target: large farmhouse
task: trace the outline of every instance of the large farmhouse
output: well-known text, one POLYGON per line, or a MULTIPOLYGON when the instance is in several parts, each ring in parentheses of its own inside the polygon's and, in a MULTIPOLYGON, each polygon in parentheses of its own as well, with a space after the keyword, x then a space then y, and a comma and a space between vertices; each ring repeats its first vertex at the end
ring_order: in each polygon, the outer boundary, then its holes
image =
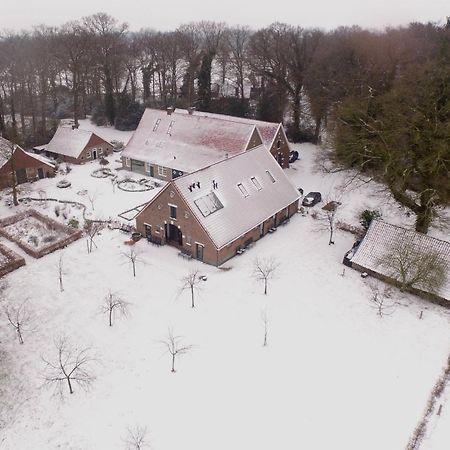
POLYGON ((192 173, 178 177, 167 184, 155 198, 146 205, 136 217, 136 229, 150 241, 159 244, 168 244, 177 247, 183 254, 216 266, 220 265, 266 234, 275 230, 278 225, 286 221, 297 211, 299 195, 281 168, 265 147, 262 145, 246 152, 233 156, 192 173))
POLYGON ((133 136, 122 154, 122 160, 124 168, 136 172, 168 181, 180 176, 197 170, 264 144, 270 151, 282 167, 288 167, 289 147, 282 125, 237 118, 229 116, 182 110, 169 109, 165 111, 147 108, 133 136))
POLYGON ((445 278, 443 284, 431 290, 429 284, 423 282, 423 278, 417 276, 417 282, 413 284, 409 290, 418 295, 423 296, 450 307, 450 243, 436 238, 375 219, 371 223, 370 227, 360 244, 348 252, 344 259, 344 263, 360 271, 369 273, 373 276, 400 285, 400 279, 403 275, 407 281, 416 277, 416 264, 422 265, 420 259, 424 255, 436 255, 442 265, 445 272, 445 278))
POLYGON ((0 138, 0 188, 11 186, 14 181, 19 184, 44 178, 54 176, 55 172, 55 165, 45 157, 27 152, 20 147, 1 137, 0 138))
POLYGON ((111 153, 113 148, 112 144, 90 131, 73 128, 69 126, 60 126, 51 140, 45 147, 44 145, 42 151, 47 156, 62 161, 78 164, 105 156, 111 153))

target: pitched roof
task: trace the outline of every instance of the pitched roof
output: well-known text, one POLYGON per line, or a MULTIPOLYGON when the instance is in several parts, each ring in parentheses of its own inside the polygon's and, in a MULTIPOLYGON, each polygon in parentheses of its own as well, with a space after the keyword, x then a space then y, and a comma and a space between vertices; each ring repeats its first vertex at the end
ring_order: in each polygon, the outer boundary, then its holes
POLYGON ((192 115, 174 112, 170 116, 166 111, 147 108, 144 113, 137 128, 122 154, 122 156, 180 170, 184 172, 191 172, 207 166, 233 155, 240 153, 244 151, 255 129, 254 123, 239 123, 226 120, 198 115, 192 115))
MULTIPOLYGON (((0 136, 0 168, 4 166, 9 160, 11 155, 11 148, 12 142, 0 136)), ((43 157, 43 156, 28 152, 19 146, 13 143, 14 147, 14 154, 18 151, 21 152, 28 157, 34 159, 51 167, 54 168, 55 166, 53 162, 47 158, 43 157)))
MULTIPOLYGON (((220 120, 244 124, 248 124, 256 126, 265 145, 270 147, 281 124, 282 123, 269 122, 258 120, 246 118, 232 116, 221 114, 212 113, 200 111, 196 111, 192 113, 195 116, 214 118, 220 120)), ((189 111, 184 109, 176 109, 174 114, 189 114, 189 111)))
POLYGON ((6 164, 6 162, 10 159, 12 147, 11 146, 12 144, 14 149, 18 147, 20 148, 18 145, 14 144, 10 141, 0 136, 0 167, 1 167, 6 164))
POLYGON ((368 231, 354 254, 351 258, 351 262, 386 277, 390 277, 389 269, 382 262, 391 249, 400 243, 411 243, 414 249, 424 254, 432 252, 439 255, 445 267, 447 276, 443 286, 435 293, 447 300, 450 300, 450 242, 437 239, 430 236, 407 229, 376 219, 372 221, 368 231))
POLYGON ((208 234, 218 249, 222 248, 276 213, 296 201, 299 197, 298 193, 274 158, 263 145, 190 174, 175 179, 172 183, 189 206, 192 212, 208 234))
POLYGON ((87 145, 94 134, 94 132, 80 129, 72 129, 72 127, 60 126, 51 140, 45 147, 46 151, 75 158, 77 158, 87 145))

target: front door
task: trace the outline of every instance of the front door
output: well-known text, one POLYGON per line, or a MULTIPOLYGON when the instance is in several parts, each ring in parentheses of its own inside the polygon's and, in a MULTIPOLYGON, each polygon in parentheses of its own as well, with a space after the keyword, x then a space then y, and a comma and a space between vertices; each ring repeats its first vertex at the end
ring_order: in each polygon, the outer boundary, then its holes
POLYGON ((172 224, 166 224, 165 228, 166 234, 166 239, 167 243, 178 246, 182 246, 182 234, 180 229, 176 226, 172 224))
POLYGON ((42 168, 38 168, 38 175, 39 179, 43 179, 44 177, 44 172, 42 168))
POLYGON ((151 226, 146 224, 144 225, 145 227, 145 236, 149 242, 151 239, 151 226))
POLYGON ((204 246, 200 244, 197 243, 196 246, 196 258, 201 261, 203 261, 203 256, 204 246))
POLYGON ((93 159, 97 159, 97 150, 92 150, 92 157, 93 159))

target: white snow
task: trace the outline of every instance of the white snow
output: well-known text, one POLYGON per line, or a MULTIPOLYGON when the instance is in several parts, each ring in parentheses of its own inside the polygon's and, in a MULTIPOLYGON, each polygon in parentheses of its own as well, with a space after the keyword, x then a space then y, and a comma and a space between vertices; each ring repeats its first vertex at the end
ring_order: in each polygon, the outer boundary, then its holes
MULTIPOLYGON (((177 257, 177 251, 169 246, 155 247, 141 239, 134 248, 139 254, 136 279, 123 253, 129 251, 126 235, 105 229, 96 240, 97 248, 88 256, 84 238, 37 261, 25 255, 27 265, 4 277, 8 284, 0 303, 18 303, 26 299, 35 316, 35 331, 25 335, 25 344, 20 346, 7 322, 1 318, 0 407, 0 449, 5 450, 74 450, 123 449, 128 427, 145 426, 153 449, 159 450, 300 449, 393 450, 405 447, 424 410, 425 404, 450 350, 450 311, 396 291, 393 298, 398 304, 393 314, 380 319, 369 303, 369 280, 347 268, 343 277, 342 257, 354 241, 353 236, 338 231, 334 246, 329 246, 327 237, 311 214, 294 216, 287 226, 259 241, 250 251, 227 262, 228 271, 177 257), (87 394, 75 386, 75 393, 61 402, 42 386, 44 366, 41 356, 55 357, 53 340, 64 332, 78 347, 91 346, 96 359, 95 380, 87 394), (107 318, 98 311, 108 290, 118 292, 132 304, 129 318, 117 317, 113 327, 107 327, 107 318), (273 256, 281 263, 276 278, 270 282, 267 297, 250 275, 256 257, 273 256), (170 359, 160 343, 169 326, 195 348, 177 360, 177 374, 170 373, 170 359), (180 292, 181 278, 196 267, 207 277, 198 293, 196 307, 191 309, 188 291, 180 292), (266 308, 269 319, 269 346, 264 348, 261 312, 266 308), (57 262, 63 254, 65 292, 59 292, 57 262)), ((342 194, 338 188, 344 180, 345 173, 325 174, 314 171, 313 162, 318 150, 312 145, 292 146, 300 151, 300 159, 287 172, 296 186, 331 197, 340 196, 339 218, 357 225, 357 212, 366 207, 382 209, 384 220, 410 226, 413 220, 377 185, 370 183, 342 194)), ((60 178, 41 180, 26 187, 36 195, 41 188, 50 196, 83 199, 90 217, 112 216, 150 199, 158 190, 140 193, 112 192, 111 181, 88 176, 99 165, 91 163, 75 167, 67 176, 73 187, 62 190, 54 187, 60 178), (84 190, 97 195, 94 212, 87 198, 76 194, 84 190)), ((449 415, 445 407, 436 427, 436 440, 429 440, 432 450, 449 449, 449 415)), ((35 203, 31 205, 54 218, 53 205, 44 209, 35 203)), ((0 216, 12 212, 1 201, 0 216)), ((110 155, 111 169, 119 166, 110 155)))
POLYGON ((175 179, 174 184, 190 208, 193 213, 219 249, 223 247, 290 205, 299 198, 299 194, 281 168, 264 145, 258 147, 193 173, 175 179), (212 193, 219 201, 221 207, 209 214, 211 208, 201 210, 205 197, 212 193), (191 185, 195 186, 189 191, 191 185), (214 190, 214 182, 217 186, 214 190), (251 182, 254 177, 255 183, 251 182))

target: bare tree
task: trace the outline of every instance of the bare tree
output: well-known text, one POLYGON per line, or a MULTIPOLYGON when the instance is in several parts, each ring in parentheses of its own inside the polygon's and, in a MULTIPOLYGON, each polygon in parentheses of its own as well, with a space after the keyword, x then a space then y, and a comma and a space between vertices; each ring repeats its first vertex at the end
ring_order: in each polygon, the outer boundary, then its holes
POLYGON ((268 327, 269 321, 268 316, 267 309, 265 309, 261 311, 261 319, 264 329, 264 337, 263 346, 267 346, 268 342, 268 327))
POLYGON ((264 281, 264 294, 267 295, 268 287, 268 281, 274 278, 276 271, 280 264, 272 257, 267 258, 256 258, 253 265, 253 277, 258 281, 264 281))
POLYGON ((140 260, 138 253, 132 248, 131 247, 128 253, 122 253, 122 255, 128 259, 132 267, 133 272, 133 276, 136 277, 136 265, 140 260))
POLYGON ((60 289, 60 293, 64 291, 63 280, 63 276, 67 273, 64 271, 63 262, 63 254, 61 253, 60 255, 57 263, 58 275, 60 289))
POLYGON ((129 303, 127 302, 117 294, 110 291, 104 299, 104 302, 101 308, 102 313, 108 314, 109 322, 109 326, 112 326, 113 320, 113 316, 116 312, 125 317, 127 317, 129 312, 129 303))
POLYGON ((386 315, 390 315, 394 312, 395 304, 391 300, 391 289, 385 286, 381 287, 379 283, 375 283, 370 285, 371 293, 370 299, 372 307, 377 310, 377 315, 381 318, 386 315))
POLYGON ((191 307, 194 308, 195 306, 195 293, 199 288, 198 284, 202 281, 201 280, 198 269, 193 269, 189 274, 182 278, 183 285, 182 286, 182 290, 186 289, 190 290, 191 296, 191 307))
POLYGON ((125 442, 127 450, 142 450, 149 447, 149 443, 146 439, 147 429, 144 427, 137 426, 133 428, 128 428, 128 434, 125 442))
POLYGON ((4 312, 10 325, 13 327, 17 335, 20 344, 24 344, 24 340, 23 335, 25 331, 31 331, 30 327, 32 320, 32 315, 28 310, 26 306, 26 301, 18 306, 9 306, 5 307, 4 312))
POLYGON ((98 196, 98 192, 96 191, 92 193, 91 193, 88 192, 87 196, 89 201, 91 205, 92 211, 96 210, 95 209, 95 202, 98 196))
POLYGON ((84 228, 85 232, 87 236, 87 249, 88 253, 92 253, 93 246, 97 247, 97 246, 94 241, 94 238, 99 234, 103 227, 103 224, 99 222, 95 222, 90 220, 86 220, 84 228))
POLYGON ((62 336, 54 342, 56 348, 57 356, 53 360, 49 360, 42 358, 46 365, 44 378, 45 382, 48 386, 55 386, 55 392, 62 396, 64 392, 64 385, 67 384, 70 394, 73 394, 73 384, 78 385, 81 389, 87 390, 95 379, 92 368, 95 359, 91 355, 91 348, 85 348, 80 350, 71 345, 66 337, 62 336))
POLYGON ((405 236, 404 240, 400 240, 393 244, 380 259, 379 263, 387 269, 388 276, 396 281, 402 291, 410 289, 418 289, 432 294, 436 293, 446 280, 446 270, 445 262, 438 252, 428 248, 421 248, 415 242, 412 236, 405 236))
POLYGON ((159 342, 166 347, 167 351, 172 357, 171 372, 175 373, 175 362, 176 356, 188 353, 193 347, 192 345, 182 345, 183 337, 174 335, 173 330, 169 327, 167 337, 163 340, 159 342))

